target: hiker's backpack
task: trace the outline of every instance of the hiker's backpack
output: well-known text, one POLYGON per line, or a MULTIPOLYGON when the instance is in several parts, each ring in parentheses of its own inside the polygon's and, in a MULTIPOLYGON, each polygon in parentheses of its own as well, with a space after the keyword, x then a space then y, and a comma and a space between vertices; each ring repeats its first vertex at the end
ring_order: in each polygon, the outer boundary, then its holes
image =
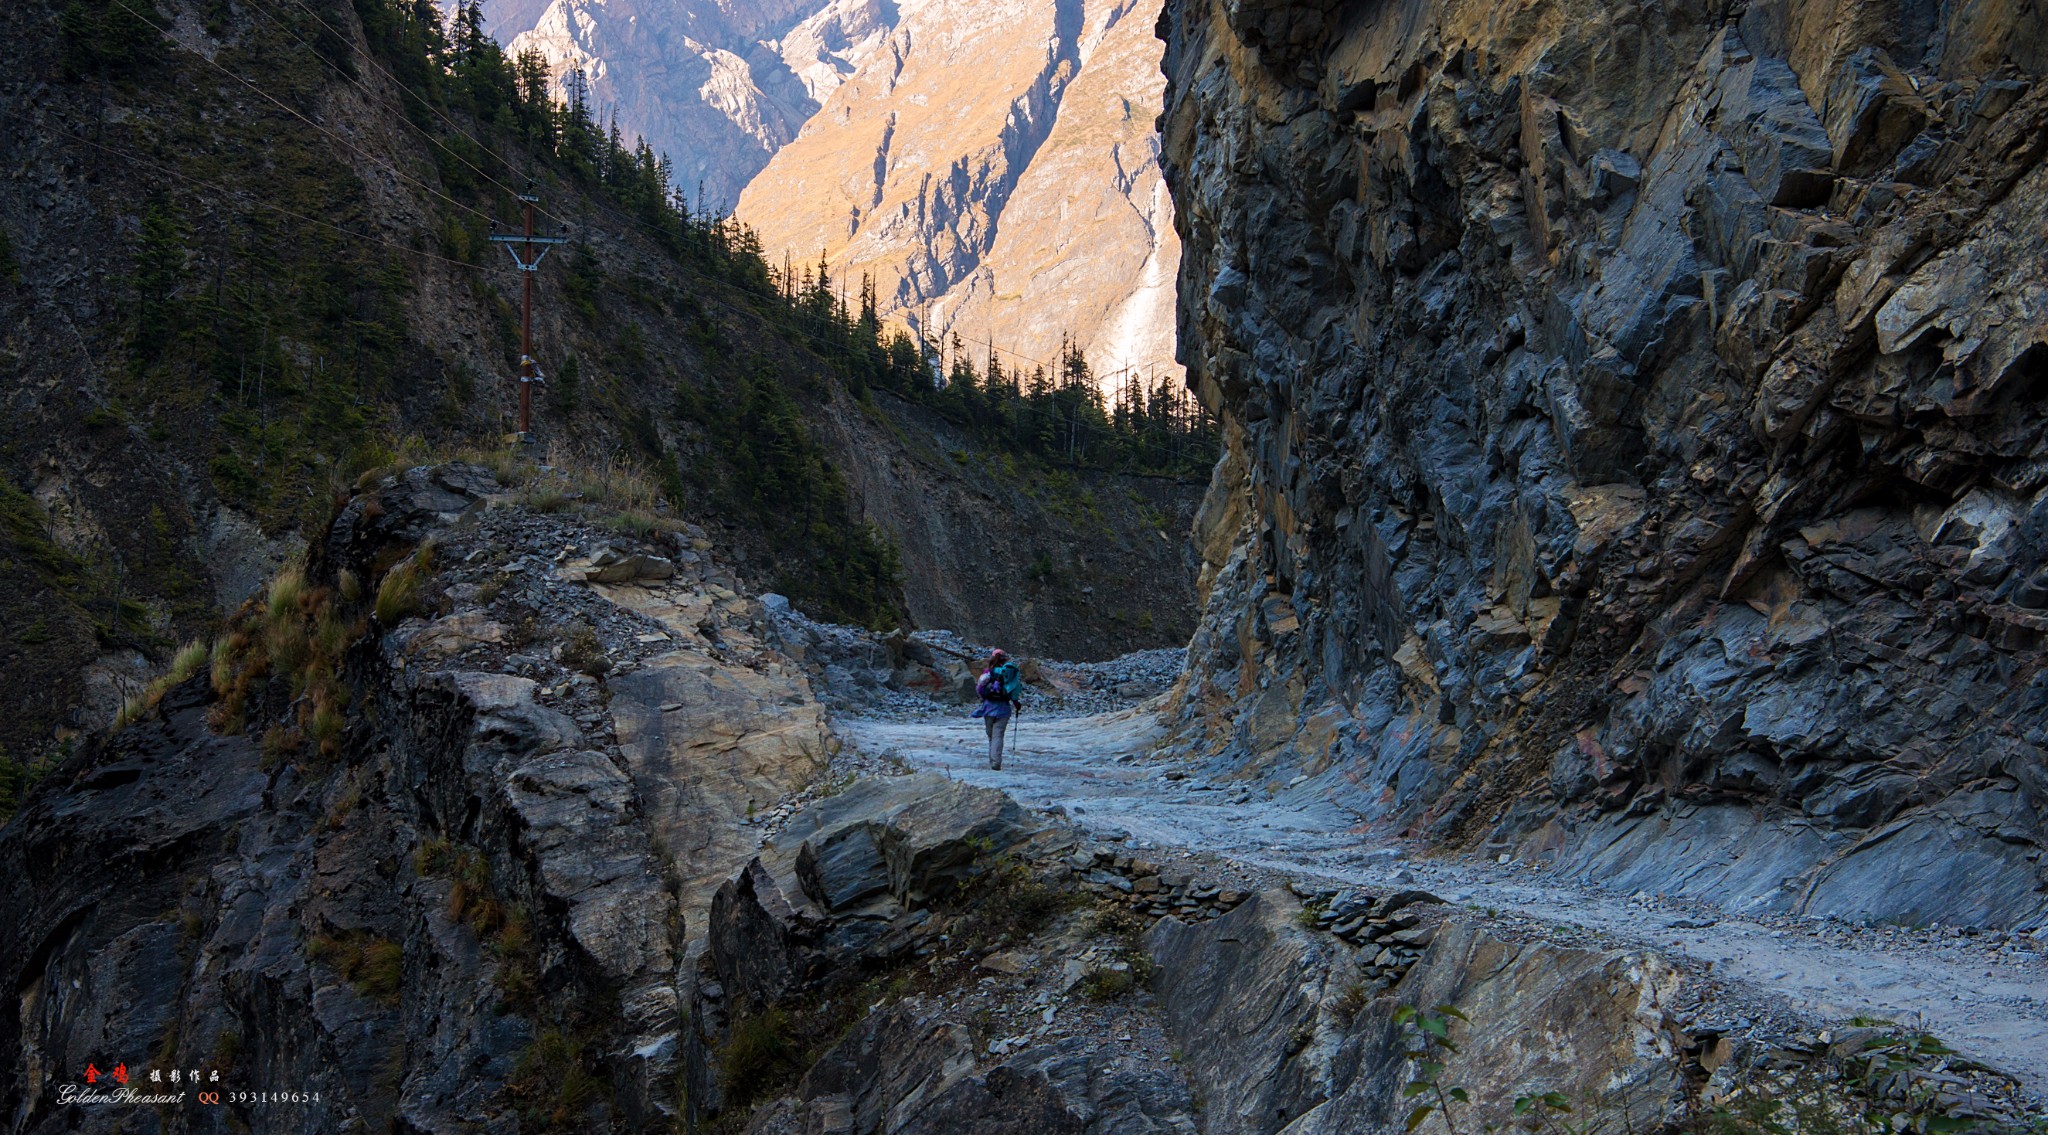
POLYGON ((999 672, 1000 668, 992 668, 982 675, 977 685, 977 694, 983 700, 993 702, 1010 702, 1011 694, 999 672))

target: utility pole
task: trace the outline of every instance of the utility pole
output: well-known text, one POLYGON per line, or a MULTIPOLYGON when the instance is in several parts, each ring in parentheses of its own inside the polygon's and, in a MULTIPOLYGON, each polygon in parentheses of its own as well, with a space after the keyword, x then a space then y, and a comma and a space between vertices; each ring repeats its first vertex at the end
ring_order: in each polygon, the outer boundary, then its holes
POLYGON ((531 431, 531 384, 544 380, 534 359, 531 332, 534 280, 539 266, 552 246, 568 243, 566 236, 536 236, 534 230, 535 207, 540 198, 531 192, 533 185, 529 181, 528 192, 517 196, 523 204, 523 235, 491 234, 490 239, 506 246, 522 276, 523 287, 519 386, 520 398, 519 437, 523 442, 531 431))

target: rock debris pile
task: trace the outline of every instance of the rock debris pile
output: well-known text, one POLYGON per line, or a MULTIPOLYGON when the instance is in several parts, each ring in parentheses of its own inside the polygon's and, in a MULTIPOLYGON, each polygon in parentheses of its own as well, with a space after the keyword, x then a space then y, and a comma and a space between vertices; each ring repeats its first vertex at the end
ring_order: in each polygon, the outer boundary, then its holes
POLYGON ((1402 890, 1377 900, 1357 890, 1306 886, 1295 882, 1288 888, 1305 901, 1304 912, 1312 916, 1315 926, 1364 951, 1364 978, 1382 988, 1398 981, 1417 960, 1436 935, 1435 925, 1424 920, 1425 908, 1444 901, 1425 890, 1402 890))
POLYGON ((1076 850, 1052 862, 1051 869, 1056 878, 1075 878, 1084 890, 1121 902, 1148 919, 1171 916, 1188 920, 1215 918, 1235 908, 1246 896, 1242 891, 1198 881, 1185 869, 1162 865, 1110 849, 1098 848, 1091 850, 1076 850))

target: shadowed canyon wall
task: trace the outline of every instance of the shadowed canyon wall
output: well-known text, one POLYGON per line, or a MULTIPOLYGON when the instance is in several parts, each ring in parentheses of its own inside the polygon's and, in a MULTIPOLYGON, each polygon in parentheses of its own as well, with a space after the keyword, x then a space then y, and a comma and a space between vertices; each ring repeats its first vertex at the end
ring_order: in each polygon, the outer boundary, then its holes
POLYGON ((2048 622, 2047 272, 2039 252, 2048 224, 2048 22, 2034 4, 1762 0, 1730 4, 1181 2, 1168 6, 1166 163, 1183 245, 1180 328, 1183 361, 1231 443, 1197 527, 1207 601, 1180 716, 1184 744, 1266 773, 1300 773, 1389 829, 1525 855, 1623 887, 1715 896, 1760 909, 1907 921, 2029 926, 2043 918, 2048 677, 2039 664, 2048 622))

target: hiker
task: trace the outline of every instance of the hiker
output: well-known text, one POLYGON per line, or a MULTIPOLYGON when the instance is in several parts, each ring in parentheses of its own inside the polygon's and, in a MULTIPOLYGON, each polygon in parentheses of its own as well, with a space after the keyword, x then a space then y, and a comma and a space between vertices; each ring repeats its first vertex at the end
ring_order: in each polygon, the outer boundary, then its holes
POLYGON ((972 715, 984 720, 989 746, 989 762, 992 770, 1001 770, 1005 733, 1012 715, 1022 711, 1019 696, 1023 687, 1019 670, 1002 649, 991 651, 988 666, 977 682, 976 691, 982 702, 972 715))

